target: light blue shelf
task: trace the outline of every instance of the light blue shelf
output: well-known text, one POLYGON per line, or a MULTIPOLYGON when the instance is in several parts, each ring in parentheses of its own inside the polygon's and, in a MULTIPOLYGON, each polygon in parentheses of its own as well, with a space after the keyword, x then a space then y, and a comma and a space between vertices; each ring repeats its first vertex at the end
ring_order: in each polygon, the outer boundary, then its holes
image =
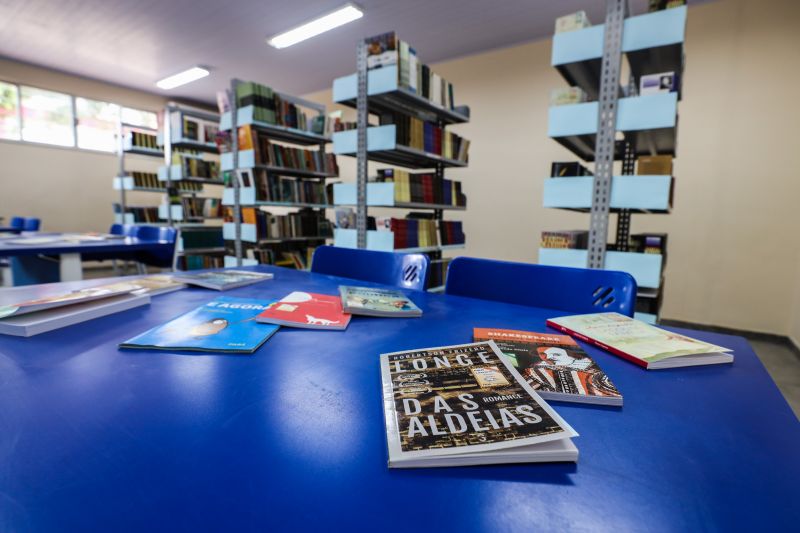
MULTIPOLYGON (((613 177, 610 201, 610 208, 615 209, 629 209, 634 211, 668 213, 671 207, 672 177, 661 175, 626 175, 613 177)), ((579 210, 589 210, 591 206, 593 187, 593 176, 581 177, 548 178, 544 180, 543 206, 547 208, 557 208, 579 210)))
MULTIPOLYGON (((313 132, 254 120, 254 106, 250 105, 237 109, 237 126, 250 125, 259 130, 267 133, 267 136, 274 139, 301 145, 316 145, 330 142, 330 138, 313 132)), ((231 129, 231 113, 227 112, 222 114, 220 119, 219 128, 223 132, 231 129)))
MULTIPOLYGON (((635 279, 638 286, 646 288, 656 288, 660 287, 663 258, 660 254, 653 254, 607 251, 605 265, 606 270, 616 270, 630 273, 635 279)), ((544 265, 572 267, 577 268, 585 268, 587 263, 587 250, 562 249, 550 248, 539 248, 539 263, 544 265)))
MULTIPOLYGON (((235 256, 226 255, 224 258, 224 267, 226 268, 237 267, 237 261, 235 256)), ((258 265, 258 261, 254 259, 246 258, 242 257, 242 266, 253 266, 258 265)))
MULTIPOLYGON (((461 161, 449 159, 435 154, 398 144, 396 140, 397 134, 396 125, 391 124, 380 126, 375 126, 367 128, 367 141, 368 159, 374 161, 397 165, 408 168, 432 168, 441 163, 447 167, 465 167, 468 163, 461 161)), ((339 155, 355 155, 357 147, 357 129, 337 132, 333 133, 333 153, 339 155)))

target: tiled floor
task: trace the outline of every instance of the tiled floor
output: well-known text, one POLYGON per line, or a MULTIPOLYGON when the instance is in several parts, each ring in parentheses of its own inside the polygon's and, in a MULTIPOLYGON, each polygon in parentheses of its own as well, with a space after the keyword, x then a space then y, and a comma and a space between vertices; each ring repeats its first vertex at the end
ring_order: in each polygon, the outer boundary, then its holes
POLYGON ((800 417, 800 357, 786 345, 776 342, 750 339, 749 342, 774 380, 792 408, 796 416, 800 417))

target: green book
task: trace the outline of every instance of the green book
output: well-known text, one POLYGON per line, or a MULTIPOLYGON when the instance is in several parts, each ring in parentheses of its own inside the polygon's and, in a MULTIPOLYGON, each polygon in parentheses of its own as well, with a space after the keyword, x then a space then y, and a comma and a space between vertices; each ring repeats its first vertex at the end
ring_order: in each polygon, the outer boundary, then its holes
POLYGON ((422 315, 422 311, 407 297, 401 291, 365 287, 341 286, 339 288, 344 312, 349 314, 383 317, 418 317, 422 315))

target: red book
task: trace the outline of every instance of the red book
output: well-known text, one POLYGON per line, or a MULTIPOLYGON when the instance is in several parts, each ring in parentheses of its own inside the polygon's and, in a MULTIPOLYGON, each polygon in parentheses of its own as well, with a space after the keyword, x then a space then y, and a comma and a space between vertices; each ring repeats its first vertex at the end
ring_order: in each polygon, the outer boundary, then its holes
POLYGON ((292 292, 256 317, 257 322, 267 323, 286 326, 316 329, 339 330, 345 330, 352 316, 343 311, 340 296, 335 296, 304 292, 292 292))

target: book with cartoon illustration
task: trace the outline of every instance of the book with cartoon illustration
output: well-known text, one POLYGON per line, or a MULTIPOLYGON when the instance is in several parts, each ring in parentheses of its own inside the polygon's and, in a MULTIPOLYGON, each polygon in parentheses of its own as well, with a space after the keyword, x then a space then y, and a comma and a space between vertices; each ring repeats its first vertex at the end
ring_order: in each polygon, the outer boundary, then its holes
POLYGON ((493 340, 501 351, 534 390, 547 400, 553 400, 621 406, 624 398, 608 376, 590 356, 570 336, 493 328, 473 328, 473 338, 475 342, 493 340))
POLYGON ((250 271, 232 270, 217 270, 219 271, 201 272, 197 273, 183 272, 173 274, 173 279, 179 282, 220 291, 236 288, 271 279, 275 276, 271 273, 250 271))
POLYGON ((348 286, 339 286, 343 310, 348 313, 360 315, 383 317, 417 317, 422 315, 422 311, 406 296, 401 291, 376 288, 348 286))
POLYGON ((291 293, 263 312, 255 318, 259 322, 295 327, 315 329, 342 330, 346 329, 352 315, 344 312, 340 298, 336 296, 296 291, 291 293))
POLYGON ((165 324, 158 326, 120 344, 119 348, 234 353, 253 353, 278 330, 278 326, 256 323, 256 316, 274 304, 274 300, 260 300, 224 297, 213 300, 194 310, 180 316, 165 324))
POLYGON ((507 463, 577 461, 578 451, 570 439, 578 435, 525 381, 492 341, 477 343, 402 351, 380 355, 385 420, 390 467, 431 467, 507 463))

